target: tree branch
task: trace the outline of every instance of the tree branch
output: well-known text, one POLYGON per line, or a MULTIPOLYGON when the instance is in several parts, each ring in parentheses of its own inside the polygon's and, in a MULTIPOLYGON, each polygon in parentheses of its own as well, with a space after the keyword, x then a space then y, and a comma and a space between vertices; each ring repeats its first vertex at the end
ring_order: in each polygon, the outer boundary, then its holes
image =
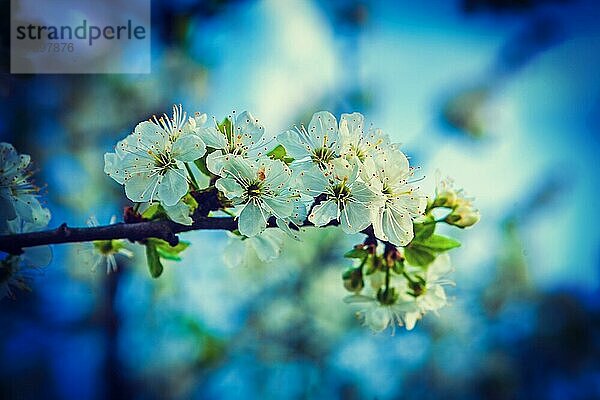
MULTIPOLYGON (((49 230, 7 235, 0 235, 0 251, 13 254, 21 254, 24 248, 45 245, 84 242, 90 242, 100 240, 127 239, 131 241, 140 241, 150 238, 156 238, 164 240, 172 246, 178 245, 179 239, 176 234, 190 231, 201 230, 221 230, 232 231, 238 228, 237 221, 231 217, 197 217, 192 225, 184 225, 168 220, 160 220, 126 223, 119 223, 103 226, 80 228, 68 226, 64 223, 57 228, 49 230)), ((372 227, 367 227, 362 233, 374 237, 372 227)), ((268 222, 268 227, 276 227, 275 219, 271 218, 268 222)), ((307 220, 301 227, 315 226, 307 220)), ((338 221, 332 221, 326 226, 338 226, 338 221)))
POLYGON ((82 228, 69 227, 65 224, 60 225, 57 229, 0 236, 0 251, 15 254, 21 253, 23 248, 42 245, 96 241, 97 240, 126 239, 133 241, 138 241, 150 238, 158 238, 164 240, 174 247, 179 240, 176 234, 194 230, 226 230, 231 231, 237 229, 237 221, 228 217, 200 217, 191 225, 183 225, 167 220, 148 221, 132 223, 120 223, 102 226, 82 228))

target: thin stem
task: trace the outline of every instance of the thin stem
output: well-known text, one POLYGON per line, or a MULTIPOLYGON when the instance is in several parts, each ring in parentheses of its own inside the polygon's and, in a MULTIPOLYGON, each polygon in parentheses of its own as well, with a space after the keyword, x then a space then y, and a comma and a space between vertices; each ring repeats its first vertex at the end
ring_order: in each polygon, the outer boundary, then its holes
POLYGON ((195 190, 199 190, 199 186, 195 177, 191 169, 188 164, 189 163, 184 163, 186 169, 190 179, 190 181, 194 189, 195 190))
POLYGON ((222 209, 221 211, 228 215, 232 217, 236 217, 235 213, 234 213, 227 209, 222 209))

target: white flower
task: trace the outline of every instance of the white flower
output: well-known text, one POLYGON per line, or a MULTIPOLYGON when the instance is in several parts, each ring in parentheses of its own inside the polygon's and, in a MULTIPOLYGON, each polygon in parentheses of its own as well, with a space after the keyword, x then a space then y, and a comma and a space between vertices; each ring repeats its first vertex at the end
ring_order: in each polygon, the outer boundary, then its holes
MULTIPOLYGON (((414 310, 405 313, 404 319, 407 329, 410 330, 415 326, 416 321, 429 311, 435 312, 449 303, 444 289, 444 285, 454 285, 453 281, 447 278, 448 274, 452 272, 450 256, 446 253, 442 253, 428 266, 423 278, 426 283, 418 285, 418 296, 413 297, 414 310)), ((410 270, 411 266, 406 264, 406 269, 410 270)), ((422 269, 413 267, 417 271, 422 271, 422 269)))
MULTIPOLYGON (((52 257, 52 253, 49 246, 37 246, 24 249, 22 254, 17 255, 9 254, 5 254, 3 259, 0 260, 0 299, 6 296, 14 298, 14 294, 12 289, 26 290, 30 290, 29 284, 36 275, 40 273, 40 268, 49 264, 52 257)), ((45 224, 33 223, 25 221, 19 217, 7 222, 6 227, 0 231, 0 234, 15 234, 35 231, 41 229, 46 226, 45 224)))
POLYGON ((194 161, 204 155, 207 147, 186 120, 186 115, 180 107, 173 106, 173 118, 165 116, 153 121, 145 121, 138 124, 133 133, 128 136, 117 144, 115 153, 105 153, 105 172, 119 183, 124 184, 127 197, 135 202, 152 202, 156 200, 167 206, 174 206, 189 190, 187 174, 184 163, 194 161))
POLYGON ((235 112, 228 116, 227 122, 224 127, 224 132, 216 128, 211 130, 205 130, 201 133, 202 137, 206 140, 209 147, 216 149, 207 156, 206 162, 208 170, 214 174, 221 175, 224 162, 234 156, 239 156, 255 160, 266 155, 269 148, 269 142, 264 135, 264 128, 254 116, 249 111, 245 111, 236 116, 235 112))
POLYGON ((359 180, 359 164, 344 159, 338 158, 328 164, 327 168, 324 172, 318 168, 311 168, 300 173, 301 190, 315 197, 322 195, 322 201, 313 208, 308 217, 309 221, 318 227, 324 226, 333 220, 339 221, 342 228, 346 233, 356 233, 362 231, 371 223, 370 219, 371 209, 379 207, 381 202, 381 196, 373 192, 366 184, 359 180))
POLYGON ((413 227, 413 220, 424 213, 428 201, 411 182, 413 172, 405 155, 399 150, 392 149, 374 155, 365 159, 364 166, 363 178, 370 186, 382 191, 385 201, 382 206, 372 211, 372 219, 374 231, 377 238, 391 243, 397 246, 403 246, 409 243, 414 236, 413 227))
POLYGON ((339 157, 341 142, 336 118, 330 112, 322 111, 314 114, 308 126, 308 130, 303 126, 284 132, 277 137, 278 142, 285 147, 288 156, 293 158, 296 164, 310 161, 314 164, 326 169, 327 164, 335 158, 339 157))
MULTIPOLYGON (((118 266, 115 256, 120 255, 130 258, 134 256, 133 252, 125 247, 125 240, 119 239, 113 239, 111 240, 99 240, 84 244, 85 248, 79 251, 84 263, 90 266, 92 271, 95 271, 100 265, 105 264, 106 266, 106 273, 117 272, 118 266)), ((93 215, 87 220, 87 225, 90 227, 98 226, 98 221, 93 215)), ((114 224, 116 221, 116 217, 112 216, 109 224, 114 224)))
POLYGON ((404 325, 404 316, 408 310, 412 309, 409 303, 397 301, 392 304, 383 304, 375 297, 356 294, 344 297, 344 302, 351 304, 366 304, 358 313, 364 320, 364 324, 368 326, 373 332, 381 332, 391 326, 392 330, 392 336, 395 332, 395 327, 404 325))
POLYGON ((341 114, 339 130, 342 144, 341 151, 341 156, 349 158, 357 157, 362 162, 367 156, 371 156, 390 148, 390 146, 396 146, 391 144, 387 135, 384 135, 382 130, 378 129, 371 129, 366 136, 364 133, 364 116, 356 112, 351 114, 341 114))
POLYGON ((0 143, 0 230, 5 230, 7 221, 12 220, 18 217, 22 221, 41 226, 46 226, 50 218, 50 213, 48 209, 42 207, 38 199, 38 195, 39 189, 31 183, 31 178, 32 174, 29 170, 30 156, 23 154, 18 154, 12 145, 8 143, 0 143))
POLYGON ((251 161, 238 156, 229 155, 224 159, 222 170, 223 177, 216 180, 215 187, 223 193, 234 205, 243 207, 239 215, 238 229, 241 234, 248 237, 255 236, 265 230, 269 218, 273 216, 278 219, 288 219, 294 212, 294 199, 298 195, 288 186, 292 171, 282 161, 265 158, 255 161, 251 161))
POLYGON ((262 262, 266 263, 272 261, 280 256, 284 240, 284 234, 281 230, 273 228, 264 231, 256 236, 250 237, 241 237, 237 235, 229 234, 230 238, 223 253, 223 260, 228 267, 248 266, 251 261, 256 258, 262 262))

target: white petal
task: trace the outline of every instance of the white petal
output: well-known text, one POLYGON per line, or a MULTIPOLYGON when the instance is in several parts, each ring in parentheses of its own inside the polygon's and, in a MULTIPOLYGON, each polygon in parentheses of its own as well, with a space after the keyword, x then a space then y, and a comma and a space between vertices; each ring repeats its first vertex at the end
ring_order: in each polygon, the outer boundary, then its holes
POLYGON ((207 155, 206 160, 207 169, 212 173, 216 175, 222 175, 223 164, 224 164, 226 157, 221 150, 217 150, 212 152, 207 155))
POLYGON ((368 310, 365 314, 365 322, 372 330, 376 332, 380 332, 387 328, 391 321, 390 311, 384 306, 374 306, 368 310))
POLYGON ((383 213, 382 224, 383 230, 389 241, 396 246, 404 246, 410 242, 414 236, 412 219, 406 210, 401 209, 397 209, 388 203, 383 213))
POLYGON ((148 202, 156 199, 156 194, 160 178, 158 175, 150 176, 148 174, 140 173, 136 173, 128 179, 124 181, 126 197, 135 202, 148 202))
POLYGON ((206 151, 206 147, 203 141, 199 137, 194 134, 189 134, 181 137, 176 140, 173 144, 172 150, 174 158, 181 161, 188 162, 192 162, 200 158, 204 155, 206 151))
POLYGON ((219 178, 215 183, 215 187, 219 190, 229 199, 233 199, 242 196, 245 190, 235 179, 228 177, 224 178, 219 178))
POLYGON ((264 132, 264 128, 252 114, 247 111, 245 111, 238 116, 235 121, 235 135, 242 135, 242 143, 249 148, 253 147, 259 143, 262 136, 264 132))
POLYGON ((370 210, 363 205, 352 202, 348 202, 342 212, 340 218, 341 226, 344 232, 351 234, 358 233, 367 227, 371 222, 370 217, 371 215, 370 210))
POLYGON ((293 202, 289 198, 282 196, 276 196, 278 197, 264 198, 262 200, 268 208, 271 214, 279 218, 283 218, 290 217, 294 210, 294 206, 293 202))
POLYGON ((308 133, 314 143, 312 147, 324 147, 331 148, 335 150, 339 150, 340 144, 339 133, 336 118, 329 112, 325 111, 321 111, 314 114, 308 126, 308 133))
POLYGON ((259 259, 264 262, 269 262, 279 257, 284 239, 283 232, 277 229, 269 229, 256 236, 248 239, 256 254, 259 259))
POLYGON ((183 170, 175 169, 171 169, 166 172, 158 186, 158 194, 162 204, 168 206, 173 206, 188 192, 189 186, 183 170))
POLYGON ((332 220, 337 219, 338 211, 338 206, 334 201, 328 200, 321 203, 314 207, 311 213, 308 218, 311 223, 318 227, 323 226, 330 222, 332 220))
POLYGON ((208 147, 216 149, 225 149, 227 146, 227 139, 225 135, 215 127, 209 127, 205 128, 201 128, 197 130, 198 133, 206 145, 208 147))
POLYGON ((163 152, 169 140, 169 135, 161 127, 150 121, 142 121, 135 128, 133 136, 129 141, 129 144, 140 148, 145 151, 151 150, 157 152, 163 152))
POLYGON ((311 152, 311 148, 310 143, 303 141, 298 132, 293 130, 289 130, 284 132, 277 136, 277 140, 286 150, 286 155, 296 160, 301 160, 306 158, 310 156, 311 152))
POLYGON ((115 153, 104 153, 104 160, 105 163, 104 168, 104 172, 113 179, 120 184, 124 184, 124 170, 123 159, 115 153))
POLYGON ((192 225, 193 221, 190 215, 190 208, 187 204, 180 200, 176 205, 172 206, 162 205, 168 217, 173 221, 185 225, 192 225))
POLYGON ((46 266, 51 263, 52 257, 52 250, 50 246, 37 246, 25 249, 23 254, 22 259, 26 266, 31 267, 41 267, 46 266))
POLYGON ((414 312, 409 312, 405 313, 404 318, 404 323, 406 327, 407 330, 412 330, 416 324, 417 321, 421 316, 420 312, 416 311, 414 312))
POLYGON ((244 208, 239 216, 238 229, 241 234, 250 237, 254 236, 262 232, 266 227, 266 222, 263 216, 260 208, 252 202, 249 202, 244 208))

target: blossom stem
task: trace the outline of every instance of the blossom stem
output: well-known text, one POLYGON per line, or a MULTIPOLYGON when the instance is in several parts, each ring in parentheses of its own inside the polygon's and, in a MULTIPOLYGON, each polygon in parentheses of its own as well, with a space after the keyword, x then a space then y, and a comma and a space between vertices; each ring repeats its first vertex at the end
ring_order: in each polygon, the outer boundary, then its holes
POLYGON ((199 186, 193 173, 191 169, 188 164, 189 163, 184 163, 186 170, 189 176, 190 181, 194 189, 195 190, 199 190, 199 186))

